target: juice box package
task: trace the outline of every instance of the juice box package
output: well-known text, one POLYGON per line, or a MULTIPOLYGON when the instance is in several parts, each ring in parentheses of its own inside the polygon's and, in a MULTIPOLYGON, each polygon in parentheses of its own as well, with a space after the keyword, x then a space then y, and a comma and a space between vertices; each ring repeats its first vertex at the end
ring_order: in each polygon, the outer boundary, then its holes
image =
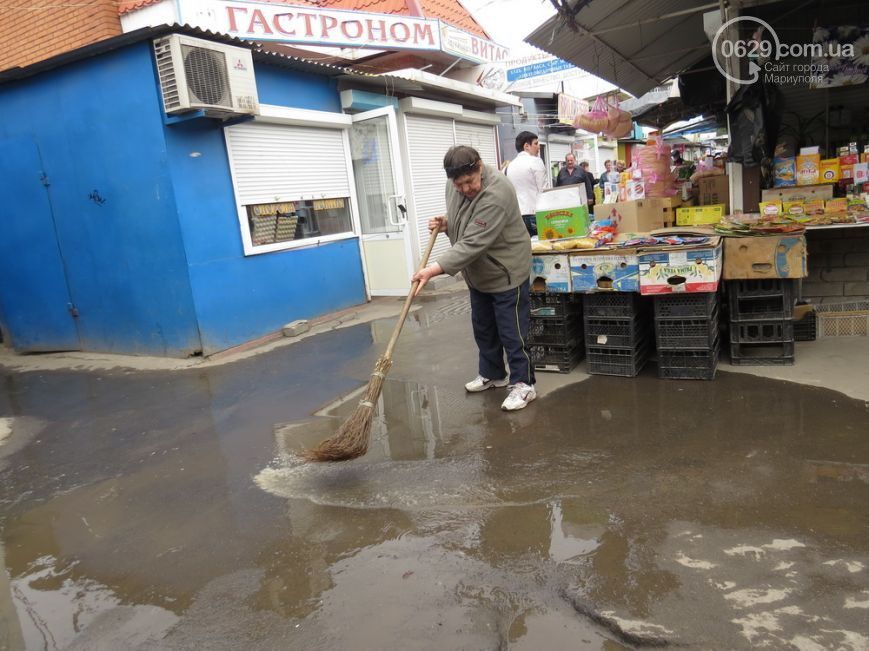
POLYGON ((810 185, 817 184, 820 179, 820 154, 807 154, 796 156, 796 177, 797 185, 810 185))
POLYGON ((589 229, 590 221, 584 184, 577 184, 542 191, 538 197, 536 208, 536 219, 539 239, 544 240, 587 236, 589 229))
POLYGON ((850 165, 854 165, 860 162, 859 157, 856 153, 847 153, 845 154, 840 154, 839 159, 840 166, 850 165))
POLYGON ((825 212, 829 213, 844 212, 847 210, 848 204, 847 199, 843 198, 837 198, 828 200, 825 205, 825 212))
POLYGON ((861 184, 866 183, 869 179, 869 164, 865 163, 859 163, 854 165, 853 170, 854 174, 853 176, 853 180, 855 184, 861 184))
POLYGON ((840 164, 840 179, 845 180, 853 180, 854 176, 854 164, 840 164))
POLYGON ((839 181, 840 172, 839 159, 837 158, 833 158, 831 159, 823 159, 820 163, 820 170, 821 182, 827 182, 831 183, 839 181))
POLYGON ((780 217, 783 213, 783 204, 779 201, 763 201, 758 204, 761 215, 765 217, 780 217))
POLYGON ((774 187, 786 187, 796 185, 796 158, 792 157, 787 158, 778 158, 774 159, 774 187))

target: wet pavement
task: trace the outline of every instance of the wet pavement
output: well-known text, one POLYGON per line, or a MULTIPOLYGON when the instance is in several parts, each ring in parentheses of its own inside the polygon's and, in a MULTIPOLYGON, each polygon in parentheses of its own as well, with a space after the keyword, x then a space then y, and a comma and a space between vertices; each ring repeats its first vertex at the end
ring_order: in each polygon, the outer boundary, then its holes
POLYGON ((542 396, 524 411, 507 415, 499 409, 503 394, 465 395, 461 384, 476 372, 466 299, 459 295, 424 305, 409 318, 381 399, 369 455, 349 463, 301 465, 292 453, 332 434, 351 408, 394 324, 392 318, 322 334, 263 355, 216 367, 177 371, 0 371, 0 566, 0 649, 615 649, 647 647, 725 648, 866 649, 869 637, 869 404, 826 389, 722 371, 714 382, 664 382, 649 367, 638 379, 575 376, 579 380, 542 396))

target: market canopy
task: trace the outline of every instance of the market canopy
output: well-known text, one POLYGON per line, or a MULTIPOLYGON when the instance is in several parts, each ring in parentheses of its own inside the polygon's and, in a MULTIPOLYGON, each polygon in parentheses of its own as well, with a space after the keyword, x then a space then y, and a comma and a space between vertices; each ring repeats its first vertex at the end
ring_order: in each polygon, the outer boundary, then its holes
POLYGON ((611 0, 607 2, 592 2, 588 0, 564 0, 565 10, 542 24, 524 40, 529 43, 596 75, 639 97, 648 91, 659 86, 710 54, 710 42, 704 30, 703 13, 719 10, 719 4, 693 0, 611 0))

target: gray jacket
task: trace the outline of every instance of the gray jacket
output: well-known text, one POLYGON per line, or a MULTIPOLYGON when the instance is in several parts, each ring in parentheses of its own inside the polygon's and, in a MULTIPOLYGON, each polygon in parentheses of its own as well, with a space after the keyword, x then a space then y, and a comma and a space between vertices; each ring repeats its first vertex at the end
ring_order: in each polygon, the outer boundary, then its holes
POLYGON ((445 273, 452 275, 462 271, 468 284, 479 291, 493 293, 513 289, 529 279, 531 259, 530 237, 522 219, 515 191, 507 177, 491 166, 483 165, 481 191, 470 201, 455 189, 452 180, 447 180, 446 193, 447 219, 447 235, 453 247, 439 256, 438 260, 445 273))

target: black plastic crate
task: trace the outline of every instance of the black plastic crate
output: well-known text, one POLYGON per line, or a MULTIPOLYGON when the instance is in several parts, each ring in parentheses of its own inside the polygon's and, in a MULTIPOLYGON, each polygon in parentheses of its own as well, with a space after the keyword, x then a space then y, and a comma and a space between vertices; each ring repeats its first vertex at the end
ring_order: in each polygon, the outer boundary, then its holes
POLYGON ((569 346, 578 346, 583 344, 583 320, 577 316, 570 316, 561 318, 537 317, 532 317, 530 325, 528 338, 529 344, 535 344, 569 346))
POLYGON ((535 345, 529 345, 529 352, 535 371, 550 371, 564 373, 568 373, 583 359, 584 349, 580 346, 535 345))
POLYGON ((716 340, 710 349, 702 350, 691 350, 659 351, 658 356, 658 377, 664 379, 691 379, 710 380, 714 379, 718 363, 720 346, 716 340))
POLYGON ((656 343, 658 350, 685 350, 694 349, 707 350, 713 348, 718 338, 719 332, 719 322, 718 313, 717 311, 709 318, 656 319, 655 323, 656 343))
POLYGON ((771 320, 738 322, 732 321, 730 325, 730 337, 731 343, 789 343, 794 341, 794 329, 792 320, 771 320))
POLYGON ((642 315, 629 319, 605 318, 596 318, 585 316, 584 321, 584 329, 585 333, 584 340, 587 347, 612 347, 635 348, 650 338, 653 326, 651 320, 642 315))
POLYGON ((795 281, 792 279, 743 279, 726 281, 726 286, 729 293, 738 295, 744 298, 754 297, 773 296, 794 295, 795 281))
POLYGON ((626 348, 612 348, 590 347, 586 348, 587 372, 591 374, 610 375, 628 377, 632 377, 638 374, 649 359, 651 350, 649 345, 642 345, 636 349, 626 348))
POLYGON ((817 316, 815 312, 810 312, 801 319, 793 322, 794 326, 794 337, 795 341, 814 341, 817 337, 817 316))
POLYGON ((747 298, 731 293, 729 299, 730 319, 737 322, 752 321, 761 321, 792 318, 794 303, 791 295, 751 297, 747 298))
POLYGON ((780 365, 793 365, 795 361, 795 345, 792 341, 785 343, 768 343, 758 344, 750 343, 746 344, 736 343, 731 343, 730 350, 731 365, 755 365, 759 366, 780 365))
POLYGON ((648 302, 636 293, 614 293, 595 293, 583 294, 583 309, 585 317, 604 318, 631 319, 647 310, 648 302))
POLYGON ((792 319, 796 294, 796 282, 791 279, 754 279, 750 280, 733 280, 726 283, 731 321, 741 321, 783 319, 792 319))
POLYGON ((582 305, 581 296, 567 293, 530 293, 530 308, 532 317, 561 318, 582 313, 582 305))
POLYGON ((706 293, 686 293, 658 295, 654 297, 655 320, 668 319, 681 319, 690 318, 694 319, 711 318, 715 314, 718 307, 719 297, 718 292, 710 292, 706 293))

